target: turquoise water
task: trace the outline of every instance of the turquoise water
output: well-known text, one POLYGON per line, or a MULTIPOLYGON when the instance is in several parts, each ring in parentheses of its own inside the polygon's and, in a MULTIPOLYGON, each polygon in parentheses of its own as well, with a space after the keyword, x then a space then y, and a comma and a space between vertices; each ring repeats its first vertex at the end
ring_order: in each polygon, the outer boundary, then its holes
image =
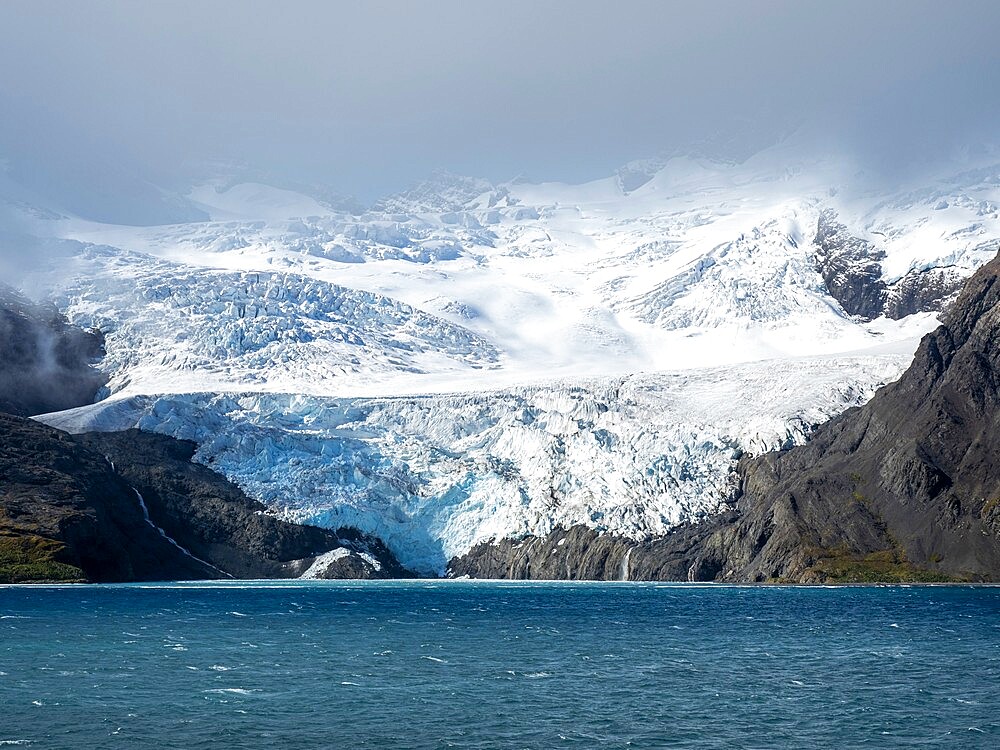
POLYGON ((661 748, 1000 747, 1000 588, 948 587, 755 588, 640 584, 515 584, 472 582, 296 582, 292 583, 0 588, 0 745, 17 743, 34 748, 661 748))

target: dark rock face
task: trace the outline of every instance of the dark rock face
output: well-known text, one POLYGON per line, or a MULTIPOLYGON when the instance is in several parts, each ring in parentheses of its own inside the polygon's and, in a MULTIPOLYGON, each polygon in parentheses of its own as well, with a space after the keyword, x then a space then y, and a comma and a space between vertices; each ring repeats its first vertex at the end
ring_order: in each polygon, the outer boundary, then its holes
POLYGON ((955 274, 946 269, 932 269, 924 271, 911 271, 888 288, 885 295, 882 313, 887 317, 897 320, 917 312, 940 311, 948 301, 952 300, 962 286, 963 280, 955 274))
POLYGON ((748 581, 1000 580, 1000 377, 1000 257, 975 274, 942 318, 943 325, 923 339, 911 366, 897 382, 880 390, 866 406, 849 410, 818 429, 807 445, 740 461, 740 497, 735 511, 642 544, 600 535, 584 529, 554 532, 545 538, 483 544, 451 563, 451 574, 481 577, 528 577, 748 581))
MULTIPOLYGON (((465 554, 452 560, 447 571, 450 577, 460 577, 527 580, 688 580, 691 564, 688 553, 700 537, 689 534, 691 527, 676 531, 668 537, 641 542, 599 532, 579 524, 568 529, 556 529, 545 537, 529 537, 518 540, 510 539, 481 543, 465 554)), ((704 570, 696 580, 715 578, 704 570)))
POLYGON ((134 430, 119 433, 93 433, 76 436, 76 440, 89 449, 104 455, 113 463, 117 473, 142 494, 153 522, 193 554, 237 578, 298 577, 320 554, 343 547, 351 552, 345 563, 321 577, 380 578, 413 576, 398 563, 381 541, 347 528, 336 531, 286 522, 266 514, 264 505, 252 499, 218 473, 191 460, 197 447, 194 443, 134 430), (377 562, 377 566, 360 557, 364 552, 377 562))
POLYGON ((103 354, 103 336, 98 332, 87 332, 68 325, 54 307, 33 303, 10 288, 0 286, 0 411, 26 416, 76 407, 93 402, 98 391, 107 381, 106 376, 91 365, 103 354))
POLYGON ((0 582, 43 580, 128 581, 220 578, 295 577, 308 569, 318 555, 342 547, 348 552, 341 564, 322 571, 317 577, 383 578, 409 576, 382 543, 349 528, 337 532, 284 522, 263 513, 264 508, 216 473, 190 461, 194 444, 137 432, 72 436, 27 419, 0 413, 0 582))
POLYGON ((821 428, 807 445, 781 454, 771 454, 746 462, 741 469, 748 521, 786 516, 793 521, 781 534, 771 534, 758 549, 740 548, 731 539, 717 538, 710 548, 731 567, 741 562, 745 578, 803 578, 847 562, 835 558, 880 555, 923 569, 963 578, 1000 579, 1000 535, 997 528, 1000 493, 1000 287, 1000 260, 996 259, 975 274, 942 318, 943 325, 923 339, 911 366, 897 382, 882 389, 865 407, 850 410, 821 428))
POLYGON ((102 455, 83 448, 67 434, 24 418, 0 414, 0 581, 65 580, 117 581, 219 577, 218 573, 184 555, 145 522, 136 495, 127 482, 115 473, 102 455))
MULTIPOLYGON (((802 577, 839 549, 853 555, 891 554, 918 567, 960 577, 1000 578, 1000 536, 997 532, 996 499, 1000 497, 1000 407, 1000 262, 998 258, 977 272, 942 318, 943 325, 923 339, 912 364, 899 381, 882 389, 866 406, 851 410, 821 428, 806 447, 761 457, 741 466, 746 503, 759 518, 764 508, 772 515, 785 513, 795 520, 796 533, 770 537, 758 551, 744 549, 740 554, 749 577, 802 577), (790 549, 794 544, 800 550, 813 549, 812 560, 791 561, 790 549)), ((728 561, 734 549, 720 538, 715 547, 728 561)))
POLYGON ((702 546, 711 531, 729 528, 739 521, 738 513, 727 512, 709 522, 677 528, 667 536, 644 541, 639 541, 602 533, 581 525, 555 530, 545 537, 529 537, 519 540, 509 539, 481 543, 465 554, 450 561, 448 572, 449 577, 459 577, 528 580, 710 581, 722 578, 722 569, 717 555, 706 553, 702 546))
POLYGON ((867 241, 850 235, 846 226, 836 221, 836 213, 828 209, 821 213, 814 242, 817 248, 817 266, 831 295, 837 300, 848 314, 870 320, 882 314, 886 287, 881 278, 882 273, 881 264, 884 253, 867 241))
POLYGON ((558 580, 625 580, 622 561, 633 544, 627 540, 609 535, 601 535, 586 526, 575 526, 567 530, 558 529, 545 537, 529 537, 520 540, 506 539, 491 543, 481 543, 464 555, 451 561, 448 575, 478 578, 558 580))
POLYGON ((962 285, 962 279, 946 269, 934 269, 926 271, 912 271, 891 285, 883 282, 881 262, 885 254, 871 242, 852 236, 845 225, 838 221, 836 212, 828 208, 820 214, 815 238, 817 267, 830 293, 848 314, 868 321, 883 315, 896 320, 918 312, 939 311, 951 299, 962 285))

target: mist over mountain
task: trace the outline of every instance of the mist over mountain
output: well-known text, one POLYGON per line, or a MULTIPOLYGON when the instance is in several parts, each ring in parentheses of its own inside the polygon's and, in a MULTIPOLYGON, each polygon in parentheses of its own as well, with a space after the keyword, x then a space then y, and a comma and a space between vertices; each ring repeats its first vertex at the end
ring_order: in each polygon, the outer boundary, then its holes
POLYGON ((871 174, 893 181, 953 157, 958 149, 995 139, 1000 66, 993 32, 1000 21, 997 4, 966 0, 955 13, 951 5, 917 0, 827 5, 779 2, 632 2, 618 8, 596 2, 512 2, 500 11, 478 3, 438 2, 433 12, 405 2, 331 4, 308 0, 282 4, 229 2, 140 5, 112 0, 68 4, 46 13, 37 4, 15 0, 0 8, 0 156, 10 177, 47 203, 94 220, 143 225, 191 220, 202 215, 184 197, 189 186, 208 177, 206 163, 240 164, 264 183, 357 196, 365 206, 441 168, 498 182, 522 175, 534 181, 580 182, 601 177, 633 159, 694 151, 724 159, 744 159, 796 129, 808 133, 818 151, 840 154, 871 174))
POLYGON ((24 416, 67 409, 92 403, 108 378, 93 365, 103 356, 103 336, 98 332, 88 332, 69 326, 54 306, 37 304, 10 288, 0 284, 0 411, 24 416))

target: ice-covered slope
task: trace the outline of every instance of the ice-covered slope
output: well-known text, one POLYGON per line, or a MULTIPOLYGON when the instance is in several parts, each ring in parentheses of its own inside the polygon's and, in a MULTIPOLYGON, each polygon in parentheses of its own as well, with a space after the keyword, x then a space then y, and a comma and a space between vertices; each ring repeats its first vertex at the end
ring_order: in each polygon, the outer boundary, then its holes
POLYGON ((290 519, 334 527, 350 525, 382 538, 405 565, 426 572, 442 572, 447 560, 483 540, 515 534, 545 534, 555 526, 582 523, 636 538, 661 533, 679 523, 703 517, 719 509, 730 494, 729 477, 734 461, 746 451, 756 453, 801 443, 812 425, 868 398, 876 385, 896 377, 904 361, 897 357, 809 359, 574 383, 558 383, 478 394, 400 398, 342 399, 280 394, 193 394, 113 398, 97 405, 46 417, 44 421, 68 431, 115 430, 137 427, 199 442, 198 457, 290 519))
POLYGON ((494 535, 542 533, 556 524, 585 523, 638 537, 711 512, 726 498, 727 478, 738 452, 772 449, 847 406, 858 403, 905 365, 920 335, 933 327, 935 297, 905 297, 920 313, 893 320, 881 310, 908 311, 900 302, 929 270, 959 280, 995 254, 1000 232, 1000 160, 987 154, 898 190, 879 189, 843 161, 804 158, 786 143, 736 166, 682 158, 649 161, 587 185, 491 183, 442 174, 361 214, 334 211, 307 196, 258 184, 221 183, 194 188, 189 197, 211 220, 161 227, 108 226, 37 212, 20 218, 36 235, 80 242, 76 260, 47 273, 59 305, 77 325, 100 327, 107 335, 110 400, 79 412, 45 418, 61 427, 115 429, 133 425, 201 441, 200 455, 269 505, 296 518, 356 526, 382 536, 404 563, 438 571, 446 557, 494 535), (852 293, 874 301, 870 316, 851 316, 843 307, 852 293), (835 228, 822 249, 815 242, 824 215, 835 228), (835 258, 837 265, 822 269, 817 257, 835 258))
POLYGON ((58 304, 69 311, 77 326, 107 330, 107 367, 113 375, 109 385, 110 391, 177 392, 245 387, 311 393, 334 389, 343 381, 363 380, 370 383, 430 372, 440 377, 454 370, 465 371, 496 367, 501 354, 492 344, 467 329, 384 296, 288 272, 262 271, 217 271, 158 260, 109 248, 89 247, 82 250, 78 259, 90 269, 85 276, 68 284, 55 296, 58 304))
MULTIPOLYGON (((861 240, 880 258, 874 268, 882 283, 891 285, 914 271, 941 268, 957 281, 993 255, 1000 230, 1000 165, 975 162, 928 178, 920 187, 884 192, 867 185, 864 176, 836 161, 808 160, 781 146, 736 166, 679 158, 648 165, 648 181, 628 191, 617 176, 584 185, 510 183, 502 186, 441 174, 425 185, 383 201, 363 216, 333 212, 310 198, 256 184, 198 188, 191 196, 213 221, 154 228, 111 227, 73 220, 37 221, 41 231, 139 253, 189 268, 250 272, 270 271, 381 295, 464 328, 500 352, 500 366, 470 375, 427 366, 408 388, 416 391, 498 387, 551 376, 610 375, 635 371, 713 365, 764 358, 850 352, 900 342, 897 351, 913 350, 915 333, 931 327, 931 317, 899 324, 853 320, 833 297, 817 267, 815 239, 820 216, 829 211, 844 226, 846 237, 861 240)), ((142 379, 131 377, 132 386, 156 390, 158 376, 148 368, 142 379)), ((344 378, 326 385, 339 394, 358 386, 344 378)), ((384 378, 385 388, 370 387, 365 393, 396 392, 401 384, 384 378)), ((399 368, 407 373, 413 362, 403 357, 399 368)), ((157 365, 157 373, 167 376, 170 365, 157 365)))

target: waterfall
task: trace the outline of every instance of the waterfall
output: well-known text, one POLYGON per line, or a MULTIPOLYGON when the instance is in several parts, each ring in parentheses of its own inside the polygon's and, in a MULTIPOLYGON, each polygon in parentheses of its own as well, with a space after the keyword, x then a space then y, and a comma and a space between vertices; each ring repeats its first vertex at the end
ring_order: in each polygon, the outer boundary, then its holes
POLYGON ((157 531, 160 536, 175 547, 186 556, 207 567, 212 569, 226 577, 233 578, 233 576, 208 562, 194 555, 166 533, 162 528, 158 526, 152 521, 143 497, 139 491, 133 487, 133 491, 137 497, 145 522, 155 530, 157 531))
POLYGON ((624 581, 630 580, 630 557, 633 551, 634 547, 629 547, 622 559, 621 563, 619 580, 624 581))

